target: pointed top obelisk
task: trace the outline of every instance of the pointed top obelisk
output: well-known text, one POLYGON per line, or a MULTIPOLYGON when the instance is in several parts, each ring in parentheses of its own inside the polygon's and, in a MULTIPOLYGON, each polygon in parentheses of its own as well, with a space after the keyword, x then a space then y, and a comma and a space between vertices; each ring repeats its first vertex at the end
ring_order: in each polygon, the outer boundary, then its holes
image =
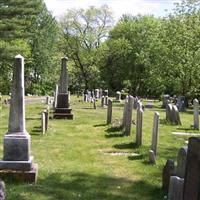
POLYGON ((14 61, 13 76, 12 83, 11 96, 10 111, 9 118, 8 133, 19 132, 22 134, 26 132, 25 129, 25 112, 24 93, 24 58, 20 55, 16 55, 14 61))
POLYGON ((67 57, 63 57, 62 59, 61 57, 61 72, 60 76, 59 89, 59 93, 67 93, 68 89, 68 76, 67 63, 68 59, 67 57))

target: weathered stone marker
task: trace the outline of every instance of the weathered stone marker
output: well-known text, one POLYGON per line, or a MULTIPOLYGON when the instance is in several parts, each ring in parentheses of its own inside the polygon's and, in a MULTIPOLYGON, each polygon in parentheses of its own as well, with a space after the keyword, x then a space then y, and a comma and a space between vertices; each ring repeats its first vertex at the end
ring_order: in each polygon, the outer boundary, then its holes
POLYGON ((38 169, 37 164, 33 164, 33 158, 30 154, 30 146, 31 142, 30 140, 30 136, 26 130, 25 125, 25 112, 24 89, 24 58, 20 55, 16 55, 14 63, 14 67, 12 83, 12 90, 10 108, 9 120, 8 131, 4 137, 4 145, 3 160, 0 161, 0 177, 8 177, 14 180, 28 182, 36 182, 37 173, 38 169))
POLYGON ((194 137, 190 137, 189 140, 187 156, 186 163, 186 171, 184 180, 184 189, 183 200, 199 200, 200 198, 200 189, 199 191, 200 185, 200 138, 194 137))
POLYGON ((93 98, 93 106, 96 111, 96 98, 93 98))
POLYGON ((169 189, 168 196, 168 200, 182 200, 183 198, 183 191, 184 179, 177 176, 171 176, 170 179, 169 189))
POLYGON ((105 96, 105 105, 108 106, 108 96, 105 96))
POLYGON ((187 152, 188 148, 187 147, 184 147, 180 148, 180 149, 178 153, 177 160, 177 166, 176 175, 181 178, 184 178, 185 176, 186 160, 187 156, 187 152))
POLYGON ((126 118, 127 114, 126 116, 127 110, 128 98, 126 98, 124 104, 123 114, 122 123, 122 129, 124 129, 126 125, 126 118))
POLYGON ((153 150, 156 157, 157 153, 157 147, 158 133, 159 118, 159 113, 157 112, 155 112, 154 117, 153 126, 152 135, 152 139, 151 150, 153 150))
POLYGON ((48 129, 49 117, 49 110, 48 109, 44 109, 44 112, 43 112, 45 115, 45 131, 49 130, 48 129))
POLYGON ((110 99, 108 99, 108 103, 107 112, 107 124, 111 124, 112 120, 112 100, 110 99))
POLYGON ((142 108, 138 108, 137 110, 137 114, 136 127, 136 144, 139 146, 143 145, 142 144, 142 132, 143 118, 143 112, 142 108))
POLYGON ((130 94, 128 97, 128 100, 126 112, 126 120, 125 125, 126 123, 125 130, 125 136, 130 136, 131 132, 132 119, 133 103, 133 98, 130 94))
POLYGON ((193 101, 194 115, 194 129, 199 130, 199 103, 197 99, 194 99, 193 101))
POLYGON ((121 102, 121 93, 122 92, 118 91, 116 93, 116 102, 121 102))
POLYGON ((45 113, 43 111, 41 114, 41 130, 42 134, 45 134, 46 130, 45 121, 46 121, 45 117, 45 113))
POLYGON ((58 107, 57 106, 57 102, 58 90, 58 85, 57 83, 55 87, 54 98, 54 108, 58 107))
POLYGON ((172 121, 171 122, 177 125, 181 125, 181 122, 179 113, 178 109, 176 105, 173 105, 172 108, 172 121))
POLYGON ((70 107, 68 88, 68 76, 67 63, 68 59, 69 58, 65 57, 61 59, 61 72, 60 76, 59 89, 58 87, 59 92, 57 98, 57 104, 55 109, 54 110, 54 115, 53 113, 54 118, 60 119, 64 118, 65 119, 73 119, 73 114, 71 113, 72 109, 70 107))
POLYGON ((149 150, 149 162, 152 164, 156 164, 156 158, 155 154, 153 150, 149 150))
POLYGON ((105 103, 105 97, 103 95, 101 98, 101 107, 104 107, 105 103))

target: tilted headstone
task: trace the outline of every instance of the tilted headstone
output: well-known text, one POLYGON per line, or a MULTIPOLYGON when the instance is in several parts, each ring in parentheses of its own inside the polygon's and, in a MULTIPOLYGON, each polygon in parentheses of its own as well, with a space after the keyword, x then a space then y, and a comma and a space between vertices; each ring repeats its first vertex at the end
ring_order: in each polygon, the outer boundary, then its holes
POLYGON ((125 134, 126 136, 130 136, 131 132, 132 119, 133 103, 133 98, 130 94, 128 97, 127 109, 126 111, 126 115, 125 130, 125 134))
POLYGON ((196 137, 192 137, 188 139, 190 140, 189 141, 187 155, 186 164, 186 168, 184 182, 184 187, 183 200, 199 200, 200 198, 200 189, 199 191, 200 185, 200 138, 196 137))
POLYGON ((107 124, 111 124, 112 120, 112 100, 110 99, 108 99, 108 103, 107 112, 107 124))
POLYGON ((155 154, 156 157, 157 154, 157 147, 158 133, 159 118, 159 114, 160 113, 156 112, 155 111, 153 124, 152 137, 151 150, 153 150, 155 154))
POLYGON ((197 99, 194 99, 193 102, 194 116, 194 129, 199 130, 199 103, 197 99))
POLYGON ((180 148, 180 149, 178 153, 177 160, 177 164, 176 175, 181 178, 184 178, 185 176, 186 160, 187 156, 187 152, 188 148, 187 147, 184 147, 180 148))
POLYGON ((168 196, 168 200, 183 200, 183 193, 184 179, 177 176, 171 176, 170 178, 169 189, 168 196))
POLYGON ((28 182, 36 182, 37 172, 37 166, 33 162, 33 158, 30 154, 30 148, 31 142, 30 136, 25 127, 25 111, 24 88, 24 58, 20 55, 15 56, 13 72, 12 87, 9 118, 8 132, 4 135, 4 145, 3 160, 0 161, 0 175, 8 175, 12 174, 13 179, 17 179, 16 174, 19 174, 21 180, 28 182), (30 173, 32 175, 30 178, 30 173), (23 172, 26 171, 26 173, 23 172))
POLYGON ((173 105, 172 108, 172 115, 171 113, 172 117, 172 121, 171 122, 177 125, 181 125, 181 122, 179 113, 178 109, 176 105, 173 105))
POLYGON ((175 175, 175 170, 174 161, 172 160, 167 160, 167 161, 163 169, 162 176, 162 188, 165 193, 168 193, 169 189, 170 177, 175 175))
POLYGON ((137 109, 137 113, 136 128, 136 143, 139 147, 140 146, 142 145, 142 132, 143 118, 143 110, 140 108, 137 109))

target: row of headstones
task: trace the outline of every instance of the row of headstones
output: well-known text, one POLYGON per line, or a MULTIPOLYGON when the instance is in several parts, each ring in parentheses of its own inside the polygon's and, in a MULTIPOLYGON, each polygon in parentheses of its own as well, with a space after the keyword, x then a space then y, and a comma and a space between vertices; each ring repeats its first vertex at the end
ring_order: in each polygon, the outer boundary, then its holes
POLYGON ((167 160, 166 164, 163 169, 163 189, 167 194, 168 192, 168 199, 171 200, 196 200, 200 199, 200 195, 199 191, 200 185, 200 138, 195 137, 191 137, 190 139, 189 137, 189 142, 188 147, 183 147, 179 150, 177 158, 177 165, 175 168, 173 160, 167 160))
MULTIPOLYGON (((131 132, 132 118, 133 105, 134 99, 135 98, 130 95, 126 98, 124 106, 122 124, 122 128, 125 132, 125 136, 130 136, 131 132)), ((155 111, 153 123, 152 137, 151 148, 149 151, 149 161, 154 164, 156 163, 157 147, 158 133, 159 117, 159 113, 155 111)), ((141 101, 138 105, 136 119, 136 144, 139 146, 143 145, 142 144, 142 136, 143 116, 143 107, 141 101)), ((112 121, 112 100, 110 99, 108 99, 107 116, 107 124, 110 124, 112 121)))
POLYGON ((94 91, 92 90, 93 91, 88 90, 84 91, 84 95, 83 93, 84 98, 84 102, 92 102, 96 99, 98 99, 102 97, 103 96, 108 96, 108 90, 96 89, 94 91))

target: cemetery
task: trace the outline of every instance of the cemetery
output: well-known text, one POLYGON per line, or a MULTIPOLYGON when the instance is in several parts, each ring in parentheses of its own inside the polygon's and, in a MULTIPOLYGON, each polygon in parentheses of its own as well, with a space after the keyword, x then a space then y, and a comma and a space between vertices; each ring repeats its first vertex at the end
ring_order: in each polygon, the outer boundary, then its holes
POLYGON ((200 88, 199 84, 200 48, 199 34, 200 2, 186 0, 176 4, 173 11, 167 17, 159 18, 148 15, 123 15, 117 23, 112 22, 112 13, 107 5, 103 5, 99 8, 75 9, 68 10, 59 20, 47 9, 48 0, 29 1, 25 0, 3 1, 0 5, 0 139, 0 200, 75 200, 79 199, 92 200, 200 200, 200 145, 199 112, 200 88))

